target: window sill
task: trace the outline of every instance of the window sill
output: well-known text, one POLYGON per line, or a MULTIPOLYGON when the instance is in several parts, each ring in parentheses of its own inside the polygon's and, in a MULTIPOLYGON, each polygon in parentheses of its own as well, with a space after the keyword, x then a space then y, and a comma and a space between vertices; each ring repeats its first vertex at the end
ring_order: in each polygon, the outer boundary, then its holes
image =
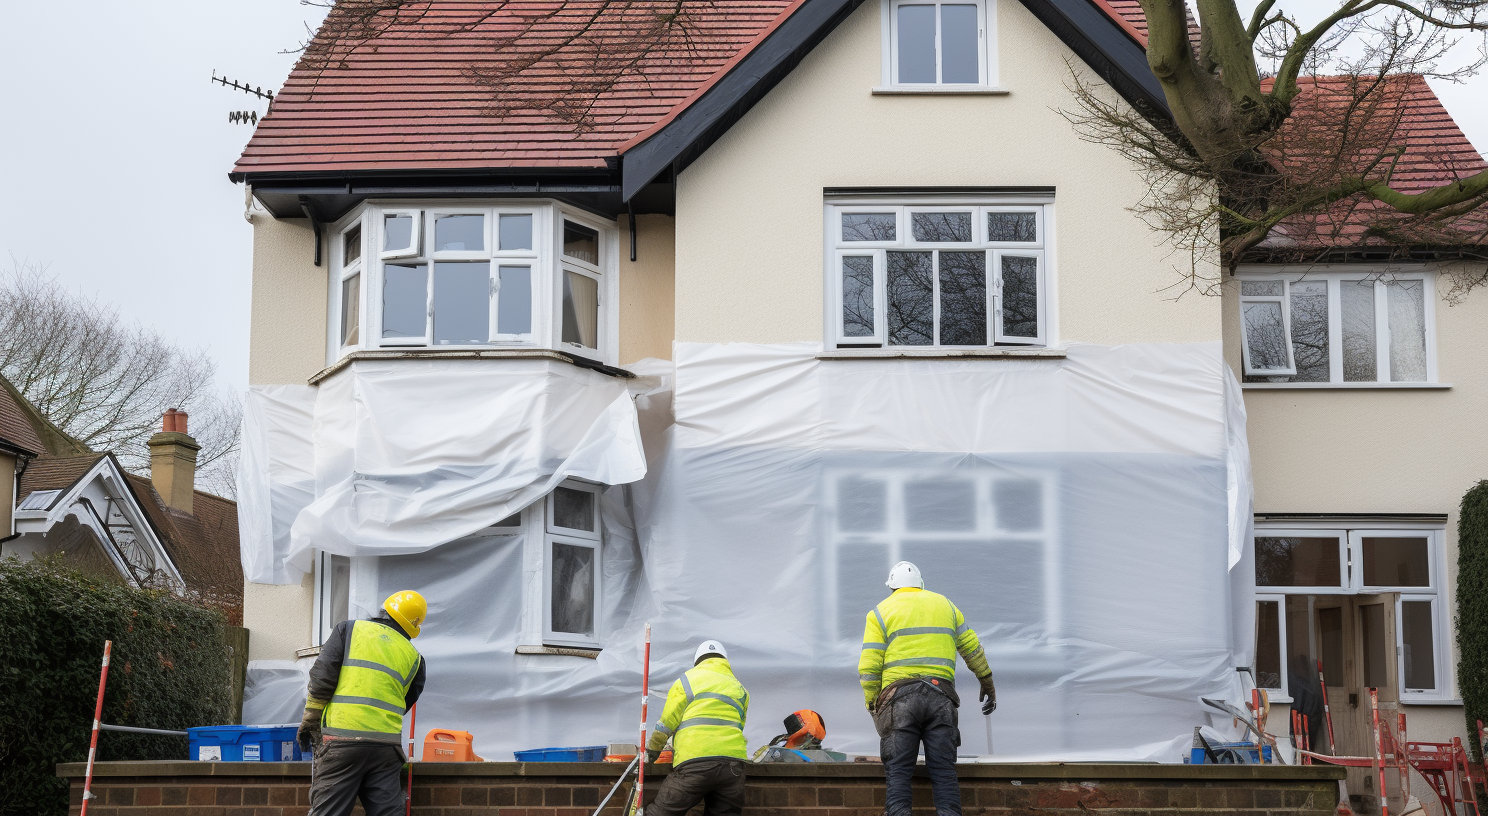
POLYGON ((310 657, 317 657, 321 652, 322 646, 312 646, 295 650, 294 654, 296 659, 300 659, 310 657))
POLYGON ((1020 347, 992 347, 969 349, 941 348, 919 349, 893 348, 856 348, 828 350, 817 354, 815 358, 824 360, 839 359, 900 359, 904 358, 921 359, 1000 359, 1011 358, 1062 359, 1068 357, 1064 349, 1020 347))
POLYGON ((1335 390, 1445 390, 1452 388, 1452 383, 1428 383, 1406 382, 1396 383, 1364 382, 1354 383, 1309 382, 1305 383, 1242 383, 1242 390, 1303 390, 1312 389, 1335 390))
POLYGON ((555 655, 581 657, 596 660, 602 650, 597 648, 561 647, 540 645, 538 646, 516 646, 516 654, 523 655, 555 655))
POLYGON ((308 384, 315 385, 358 361, 401 359, 550 359, 564 361, 579 367, 592 369, 614 377, 629 379, 636 377, 633 373, 616 367, 605 365, 589 358, 563 351, 541 348, 442 349, 418 348, 385 348, 354 351, 345 355, 334 363, 309 378, 308 384))
POLYGON ((872 95, 970 95, 974 96, 1007 95, 1011 92, 1004 87, 972 85, 946 85, 942 86, 878 86, 871 89, 872 95))
POLYGON ((1409 705, 1434 706, 1463 706, 1463 701, 1459 698, 1430 698, 1414 699, 1407 697, 1398 701, 1400 704, 1409 705))

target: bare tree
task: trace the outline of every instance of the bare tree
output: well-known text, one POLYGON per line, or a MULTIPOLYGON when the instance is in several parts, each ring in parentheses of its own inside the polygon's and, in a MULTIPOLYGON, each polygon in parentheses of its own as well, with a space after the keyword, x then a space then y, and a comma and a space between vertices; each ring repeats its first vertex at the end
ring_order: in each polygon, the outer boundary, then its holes
POLYGON ((191 414, 191 433, 202 446, 198 459, 199 487, 232 496, 231 466, 235 463, 242 406, 234 394, 220 395, 213 390, 214 363, 204 352, 184 350, 152 330, 122 321, 115 308, 62 288, 44 266, 13 259, 9 268, 0 272, 0 370, 50 422, 90 449, 113 451, 127 469, 147 473, 150 455, 144 442, 161 428, 161 416, 171 407, 191 414))

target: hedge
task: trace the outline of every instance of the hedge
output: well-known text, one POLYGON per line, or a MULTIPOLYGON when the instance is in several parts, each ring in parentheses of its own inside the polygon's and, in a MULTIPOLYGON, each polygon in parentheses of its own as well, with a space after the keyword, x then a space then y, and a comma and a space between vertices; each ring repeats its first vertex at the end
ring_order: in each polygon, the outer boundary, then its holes
MULTIPOLYGON (((224 614, 164 591, 136 589, 87 577, 54 561, 20 561, 13 557, 0 560, 0 743, 0 814, 65 814, 68 809, 68 782, 55 776, 57 763, 86 761, 104 643, 114 641, 103 714, 104 723, 173 730, 231 722, 230 654, 224 614)), ((186 738, 104 732, 99 737, 98 760, 186 759, 186 738)))
POLYGON ((1463 700, 1469 746, 1475 761, 1482 761, 1484 747, 1479 742, 1476 726, 1478 719, 1488 723, 1488 481, 1480 481, 1466 493, 1462 499, 1458 532, 1458 570, 1456 590, 1457 609, 1456 634, 1459 659, 1458 668, 1458 686, 1463 700))

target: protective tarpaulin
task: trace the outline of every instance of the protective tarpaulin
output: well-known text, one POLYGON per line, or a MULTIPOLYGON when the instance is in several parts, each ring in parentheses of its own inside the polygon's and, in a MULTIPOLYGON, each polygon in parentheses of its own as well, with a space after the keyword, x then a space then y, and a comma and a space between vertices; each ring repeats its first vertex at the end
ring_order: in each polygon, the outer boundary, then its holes
MULTIPOLYGON (((856 669, 865 614, 890 591, 883 584, 891 563, 904 558, 920 565, 929 587, 954 599, 983 640, 998 683, 999 707, 988 726, 975 707, 976 680, 960 667, 962 754, 1011 759, 1179 760, 1195 724, 1231 730, 1197 702, 1200 696, 1240 700, 1248 694, 1233 666, 1248 663, 1245 629, 1234 625, 1252 603, 1244 576, 1232 579, 1230 567, 1244 562, 1251 489, 1239 392, 1216 344, 1074 346, 1066 359, 820 360, 818 345, 676 345, 675 390, 634 388, 649 470, 641 481, 606 491, 596 659, 516 653, 542 606, 543 576, 531 566, 533 526, 514 532, 444 523, 424 501, 402 523, 430 525, 459 540, 418 553, 356 560, 353 608, 368 609, 392 591, 413 588, 427 595, 431 611, 418 645, 430 666, 418 727, 472 730, 478 754, 497 760, 523 748, 633 740, 639 693, 642 625, 653 623, 653 688, 661 694, 688 665, 698 640, 719 638, 752 698, 746 737, 754 748, 776 735, 789 712, 808 707, 824 715, 831 749, 875 754, 878 742, 863 704, 856 669)), ((471 474, 503 467, 489 448, 457 467, 425 457, 424 477, 436 496, 462 496, 471 474)), ((441 399, 471 401, 478 387, 451 385, 441 399)), ((322 410, 316 405, 317 496, 321 482, 322 410)), ((386 449, 354 453, 392 469, 386 449)), ((392 552, 381 543, 333 551, 392 552)), ((391 398, 396 363, 377 398, 391 398)), ((389 431, 366 431, 368 445, 389 431)))
POLYGON ((258 527, 242 541, 246 579, 264 583, 292 583, 309 570, 312 548, 350 557, 419 553, 487 527, 543 496, 566 477, 620 485, 643 477, 645 466, 635 409, 624 380, 552 359, 489 360, 421 360, 358 361, 319 384, 308 425, 300 393, 281 386, 257 387, 250 392, 251 411, 244 427, 245 454, 241 498, 258 527), (263 467, 257 452, 295 448, 282 467, 263 467), (306 450, 314 499, 305 503, 306 450), (288 541, 278 534, 288 525, 288 541))

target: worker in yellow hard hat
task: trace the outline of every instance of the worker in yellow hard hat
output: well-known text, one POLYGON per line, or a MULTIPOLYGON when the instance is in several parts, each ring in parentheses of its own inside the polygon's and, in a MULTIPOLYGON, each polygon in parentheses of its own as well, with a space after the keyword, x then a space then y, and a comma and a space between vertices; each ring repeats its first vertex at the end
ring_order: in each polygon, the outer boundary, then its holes
POLYGON ((384 600, 381 614, 371 619, 337 623, 310 671, 305 714, 297 735, 302 748, 313 753, 310 798, 310 816, 343 816, 350 813, 359 797, 367 816, 391 816, 405 810, 399 775, 405 759, 402 746, 403 716, 419 698, 425 682, 425 661, 410 641, 419 635, 428 608, 423 597, 416 591, 399 591, 384 600))
POLYGON ((892 568, 886 584, 893 593, 867 613, 858 669, 865 700, 880 737, 880 753, 886 779, 885 816, 911 816, 911 777, 922 743, 937 816, 958 816, 962 813, 955 764, 960 739, 957 712, 960 702, 954 683, 957 652, 979 681, 982 712, 989 715, 997 705, 991 669, 975 632, 968 625, 962 612, 945 596, 925 590, 923 577, 916 565, 903 560, 892 568))
POLYGON ((733 673, 724 646, 716 640, 706 640, 694 652, 694 666, 671 686, 658 724, 645 747, 648 761, 655 762, 669 740, 673 746, 672 770, 664 780, 653 802, 644 809, 648 816, 684 816, 700 801, 704 803, 704 816, 740 816, 744 804, 746 745, 744 730, 750 696, 733 673))

